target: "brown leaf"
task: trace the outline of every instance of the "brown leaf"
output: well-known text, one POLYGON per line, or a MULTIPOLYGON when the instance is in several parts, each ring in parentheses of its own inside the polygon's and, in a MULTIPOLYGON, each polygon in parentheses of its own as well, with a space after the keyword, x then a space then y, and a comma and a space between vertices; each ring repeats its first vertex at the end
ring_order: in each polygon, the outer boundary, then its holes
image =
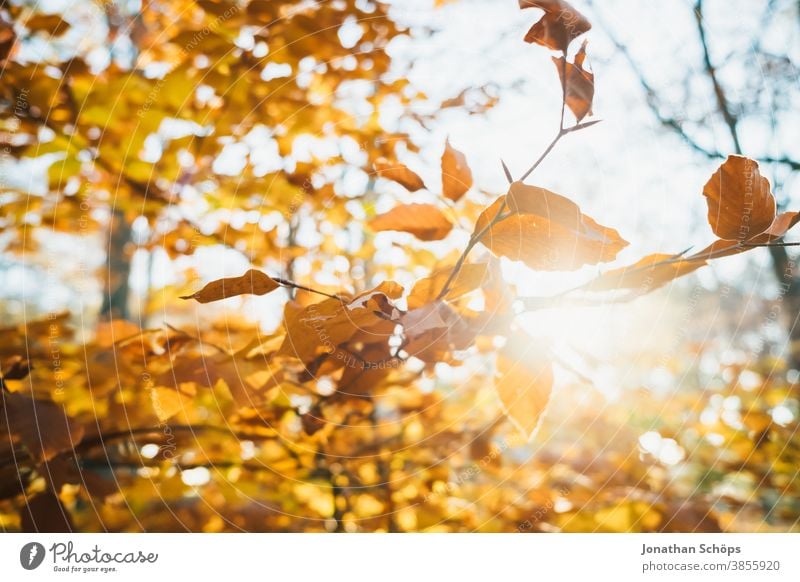
MULTIPOLYGON (((436 271, 429 276, 416 282, 407 300, 409 309, 416 309, 435 300, 443 288, 452 271, 453 267, 447 267, 436 271)), ((463 265, 451 284, 444 299, 449 300, 456 299, 478 288, 487 277, 487 264, 483 263, 463 265)))
MULTIPOLYGON (((535 214, 514 214, 494 225, 481 240, 496 256, 504 256, 512 260, 524 261, 530 268, 542 270, 575 270, 585 265, 611 261, 628 243, 620 237, 616 230, 602 226, 582 213, 580 224, 572 228, 535 214)), ((505 197, 501 197, 480 215, 475 228, 476 233, 482 231, 497 214, 505 197)))
POLYGON ((374 231, 399 231, 411 233, 421 240, 426 241, 440 240, 446 237, 452 228, 452 224, 437 207, 431 204, 409 204, 398 206, 386 213, 378 216, 368 223, 374 231))
POLYGON ((12 24, 5 21, 4 19, 0 18, 0 63, 4 62, 17 51, 16 35, 12 24))
POLYGON ((467 324, 450 306, 443 302, 437 301, 409 311, 401 319, 406 340, 404 350, 409 354, 423 361, 430 363, 445 361, 448 353, 454 350, 466 349, 474 339, 474 333, 467 324))
POLYGON ((781 238, 794 226, 800 221, 800 212, 784 212, 777 216, 768 229, 746 241, 724 240, 718 240, 689 258, 710 260, 730 256, 751 250, 757 245, 771 243, 781 238))
POLYGON ((711 177, 704 187, 703 192, 708 204, 708 220, 714 233, 722 239, 742 241, 750 239, 768 229, 775 219, 776 213, 776 202, 770 190, 769 181, 760 175, 757 162, 746 157, 731 155, 727 159, 711 177))
POLYGON ((68 533, 75 530, 68 512, 57 496, 47 491, 30 498, 25 506, 20 509, 21 525, 21 531, 28 533, 68 533))
POLYGON ((579 122, 585 117, 592 114, 592 108, 594 93, 594 74, 582 68, 585 58, 586 41, 585 41, 579 51, 575 56, 574 64, 566 61, 565 57, 553 57, 566 98, 566 104, 579 122))
POLYGON ((645 257, 632 265, 608 271, 591 282, 586 288, 593 291, 605 291, 623 289, 638 291, 644 294, 659 288, 669 282, 692 272, 706 265, 706 261, 679 259, 675 255, 661 254, 653 254, 645 257))
POLYGON ((464 155, 450 145, 449 140, 447 140, 441 162, 443 195, 450 200, 457 201, 473 186, 473 177, 464 155))
POLYGON ((31 367, 30 362, 29 362, 20 356, 13 356, 6 360, 0 368, 0 390, 7 390, 5 382, 11 380, 20 380, 24 378, 29 374, 31 367))
POLYGON ((48 483, 50 490, 57 495, 65 484, 82 486, 91 497, 104 498, 118 491, 118 485, 114 477, 112 462, 105 459, 92 461, 91 468, 79 465, 74 455, 62 455, 44 463, 38 470, 48 483))
POLYGON ((393 305, 392 300, 397 299, 402 295, 403 289, 394 282, 388 281, 370 291, 361 294, 348 302, 330 299, 305 307, 293 302, 287 304, 284 316, 284 324, 286 328, 286 336, 277 354, 295 357, 307 364, 313 361, 319 356, 336 354, 340 347, 355 338, 362 337, 370 342, 381 338, 384 342, 392 334, 399 318, 399 312, 393 305))
POLYGON ((539 44, 553 50, 558 50, 565 53, 573 40, 591 29, 591 25, 585 17, 567 2, 563 0, 519 0, 520 8, 539 8, 545 11, 543 17, 531 27, 525 37, 526 42, 539 44))
POLYGON ((552 364, 535 348, 530 346, 530 341, 519 341, 523 338, 509 338, 509 342, 497 356, 497 374, 495 378, 495 387, 504 413, 515 426, 529 438, 534 435, 542 415, 549 401, 553 384, 552 364))
POLYGON ((280 284, 261 271, 255 270, 250 270, 241 276, 221 279, 213 281, 208 284, 199 291, 189 296, 182 296, 181 299, 194 299, 200 303, 208 303, 231 297, 245 294, 264 295, 278 288, 280 284))
POLYGON ((52 401, 31 398, 24 394, 0 392, 2 396, 2 406, 4 413, 0 413, 0 431, 10 435, 12 440, 21 442, 37 460, 49 460, 59 453, 70 450, 81 441, 84 435, 84 428, 68 415, 62 406, 52 401))
POLYGON ((412 192, 427 188, 426 187, 421 177, 401 163, 397 162, 392 162, 385 158, 378 158, 374 164, 374 168, 379 176, 393 181, 401 185, 412 192))
POLYGON ((23 23, 31 32, 37 32, 41 31, 51 36, 60 36, 69 29, 70 25, 57 14, 48 14, 41 13, 33 15, 23 23))
POLYGON ((539 216, 570 229, 579 230, 582 226, 582 214, 577 204, 565 197, 540 187, 526 185, 520 182, 515 182, 509 187, 508 200, 508 207, 514 212, 521 214, 527 214, 539 216))

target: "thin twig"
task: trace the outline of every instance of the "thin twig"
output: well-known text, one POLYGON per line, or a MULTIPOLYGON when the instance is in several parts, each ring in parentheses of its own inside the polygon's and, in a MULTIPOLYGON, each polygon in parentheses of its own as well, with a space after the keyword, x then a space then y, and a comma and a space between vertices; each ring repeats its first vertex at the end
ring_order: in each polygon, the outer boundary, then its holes
POLYGON ((286 279, 281 278, 277 277, 272 277, 273 280, 283 286, 316 294, 341 301, 341 302, 345 302, 345 299, 340 296, 335 294, 331 294, 308 287, 295 283, 286 279))
POLYGON ((719 110, 729 129, 736 153, 741 155, 743 151, 740 144, 737 127, 737 119, 732 113, 724 90, 717 77, 716 69, 711 60, 703 19, 702 4, 702 0, 697 0, 694 11, 699 37, 703 52, 703 58, 706 71, 711 81, 716 98, 719 110))

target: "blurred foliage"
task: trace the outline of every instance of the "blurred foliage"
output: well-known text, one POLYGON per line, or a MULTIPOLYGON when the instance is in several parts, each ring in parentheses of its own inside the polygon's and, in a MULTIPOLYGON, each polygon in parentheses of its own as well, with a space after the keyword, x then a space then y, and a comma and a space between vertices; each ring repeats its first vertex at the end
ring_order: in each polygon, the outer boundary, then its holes
MULTIPOLYGON (((796 212, 777 213, 774 195, 752 159, 731 155, 703 188, 715 243, 695 254, 652 254, 554 297, 521 297, 504 278, 502 265, 516 260, 537 271, 569 271, 613 261, 627 243, 618 232, 595 221, 566 196, 524 183, 562 138, 590 128, 596 80, 577 41, 592 25, 567 2, 520 0, 520 7, 540 14, 524 41, 555 52, 548 82, 559 83, 563 96, 559 132, 520 180, 509 177, 509 191, 500 197, 478 190, 466 156, 447 140, 435 165, 442 187, 421 176, 420 146, 410 137, 434 124, 440 107, 481 114, 497 101, 485 88, 475 88, 481 103, 467 103, 466 93, 432 105, 391 62, 391 43, 409 34, 393 20, 390 6, 366 0, 217 2, 146 2, 135 14, 109 2, 64 14, 46 14, 21 3, 4 3, 0 11, 0 102, 5 171, 21 174, 35 161, 48 166, 43 195, 4 180, 0 229, 8 257, 69 257, 70 249, 42 249, 56 235, 107 237, 105 268, 97 276, 108 294, 127 302, 132 251, 169 256, 177 281, 151 292, 136 324, 111 309, 89 326, 75 313, 55 313, 10 325, 0 333, 0 432, 0 525, 6 531, 484 531, 488 532, 785 531, 799 527, 797 373, 766 350, 753 359, 720 340, 683 333, 679 350, 644 351, 634 363, 624 353, 600 363, 581 353, 578 366, 520 324, 519 315, 554 306, 565 309, 637 299, 720 258, 776 243, 799 220, 796 212), (203 247, 236 251, 253 269, 201 285, 196 272, 180 261, 203 247), (590 369, 605 367, 667 377, 670 388, 644 384, 615 398, 600 390, 590 369), (259 309, 283 309, 282 323, 269 330, 245 317, 246 295, 266 296, 259 309), (154 314, 171 323, 149 326, 154 314)), ((688 296, 687 326, 695 325, 721 298, 688 296)), ((733 313, 736 328, 752 323, 733 313)))

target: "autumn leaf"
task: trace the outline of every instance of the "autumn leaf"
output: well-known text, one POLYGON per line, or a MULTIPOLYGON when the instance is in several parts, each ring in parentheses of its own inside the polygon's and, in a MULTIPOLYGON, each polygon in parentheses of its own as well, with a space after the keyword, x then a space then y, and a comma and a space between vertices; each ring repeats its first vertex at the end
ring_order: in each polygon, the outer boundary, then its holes
MULTIPOLYGON (((561 222, 569 223, 569 212, 555 212, 554 217, 562 222, 553 221, 536 214, 513 214, 492 226, 482 238, 481 242, 491 250, 493 254, 524 262, 533 269, 546 270, 574 270, 585 265, 611 261, 628 243, 620 237, 616 230, 602 226, 582 213, 580 223, 567 226, 561 222)), ((483 232, 502 207, 505 197, 501 196, 479 216, 474 233, 483 232)), ((562 209, 566 210, 568 205, 564 204, 562 209)))
POLYGON ((49 491, 45 491, 31 497, 20 511, 22 532, 33 533, 69 533, 75 531, 70 515, 57 495, 49 491))
MULTIPOLYGON (((418 280, 414 286, 407 300, 409 309, 416 309, 435 300, 442 290, 452 271, 452 267, 438 269, 428 277, 418 280)), ((444 299, 449 300, 454 300, 478 288, 486 279, 488 275, 488 267, 486 263, 464 264, 451 283, 444 299)))
POLYGON ((392 302, 402 296, 403 288, 390 280, 371 290, 360 294, 349 301, 328 299, 305 307, 290 301, 285 308, 284 321, 286 336, 278 352, 279 355, 294 357, 305 363, 309 363, 322 355, 336 355, 343 345, 355 338, 361 338, 371 341, 384 340, 392 335, 400 315, 392 302))
POLYGON ((586 42, 584 42, 574 59, 574 63, 567 62, 565 57, 553 57, 565 96, 566 104, 573 113, 578 122, 588 115, 592 115, 592 108, 594 93, 594 74, 582 68, 586 54, 586 42))
POLYGON ((69 29, 70 25, 57 14, 48 14, 41 13, 33 15, 23 23, 29 30, 36 31, 42 31, 51 36, 60 36, 69 29))
POLYGON ((776 214, 776 202, 770 190, 769 181, 760 175, 757 162, 742 156, 730 155, 704 186, 703 190, 708 206, 708 221, 714 233, 722 239, 744 241, 766 231, 774 221, 776 214))
POLYGON ((60 453, 72 450, 84 437, 84 428, 73 418, 67 415, 62 406, 49 400, 35 399, 20 393, 9 393, 1 391, 3 412, 0 416, 0 426, 3 433, 10 435, 13 440, 21 442, 36 459, 48 460, 60 453))
POLYGON ((783 212, 778 215, 768 229, 745 241, 729 240, 717 240, 707 247, 691 256, 690 259, 703 259, 708 260, 722 258, 751 250, 759 245, 769 244, 778 240, 800 221, 800 212, 783 212))
POLYGON ((12 380, 20 380, 26 377, 30 372, 30 362, 19 356, 13 356, 5 361, 0 368, 0 390, 7 390, 6 382, 12 380))
POLYGON ((431 204, 407 204, 398 206, 388 212, 373 219, 369 224, 373 231, 398 231, 411 233, 421 240, 426 241, 440 240, 446 237, 452 228, 452 224, 437 207, 431 204))
POLYGON ((401 163, 397 162, 392 162, 385 158, 380 158, 374 162, 375 171, 379 176, 393 181, 401 185, 409 191, 414 192, 426 187, 421 177, 401 163))
POLYGON ((160 422, 165 422, 180 412, 191 406, 191 397, 194 394, 183 394, 181 390, 171 388, 162 386, 155 386, 150 389, 151 402, 155 413, 160 422))
POLYGON ((264 273, 257 270, 250 270, 238 277, 225 278, 213 281, 208 284, 199 291, 190 296, 182 296, 181 299, 193 299, 201 303, 207 303, 245 294, 264 295, 278 288, 280 284, 264 273))
POLYGON ((520 9, 537 8, 544 10, 546 14, 530 28, 525 37, 526 42, 539 44, 553 50, 558 50, 565 53, 573 40, 591 29, 591 25, 585 17, 567 2, 563 0, 519 0, 520 9))
POLYGON ((447 304, 441 301, 435 301, 415 309, 411 309, 401 317, 405 338, 404 349, 407 353, 425 362, 432 363, 446 360, 448 354, 454 350, 466 349, 474 340, 475 332, 459 314, 447 304))
POLYGON ((513 182, 510 187, 507 198, 509 209, 518 214, 536 215, 572 230, 580 230, 582 226, 582 214, 577 204, 565 197, 540 187, 527 185, 521 182, 513 182))
POLYGON ((518 335, 509 339, 509 343, 497 355, 497 372, 495 378, 495 388, 504 413, 511 421, 526 437, 530 438, 534 435, 550 399, 553 385, 553 373, 552 366, 547 358, 526 340, 523 344, 520 340, 522 336, 518 335))
POLYGON ((688 274, 704 266, 706 261, 698 260, 688 260, 668 254, 651 254, 641 259, 632 265, 608 271, 592 281, 586 288, 592 291, 604 291, 626 289, 637 291, 641 294, 645 294, 658 288, 673 280, 688 274))
POLYGON ((0 63, 4 63, 15 51, 16 43, 16 35, 12 24, 5 21, 4 19, 0 18, 0 63))
POLYGON ((468 165, 464 154, 453 148, 447 139, 441 163, 443 195, 450 200, 457 201, 473 186, 473 179, 471 171, 468 165))

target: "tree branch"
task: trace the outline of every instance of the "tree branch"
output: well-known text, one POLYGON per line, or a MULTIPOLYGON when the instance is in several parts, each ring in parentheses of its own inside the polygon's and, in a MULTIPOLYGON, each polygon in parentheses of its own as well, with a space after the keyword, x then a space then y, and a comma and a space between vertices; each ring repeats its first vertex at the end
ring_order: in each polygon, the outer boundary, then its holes
POLYGON ((697 0, 694 11, 695 18, 697 25, 699 37, 703 52, 704 65, 713 87, 719 110, 729 129, 736 153, 742 155, 742 150, 739 139, 737 127, 737 119, 732 113, 724 90, 717 77, 716 69, 711 61, 710 54, 703 21, 702 4, 702 0, 697 0))

